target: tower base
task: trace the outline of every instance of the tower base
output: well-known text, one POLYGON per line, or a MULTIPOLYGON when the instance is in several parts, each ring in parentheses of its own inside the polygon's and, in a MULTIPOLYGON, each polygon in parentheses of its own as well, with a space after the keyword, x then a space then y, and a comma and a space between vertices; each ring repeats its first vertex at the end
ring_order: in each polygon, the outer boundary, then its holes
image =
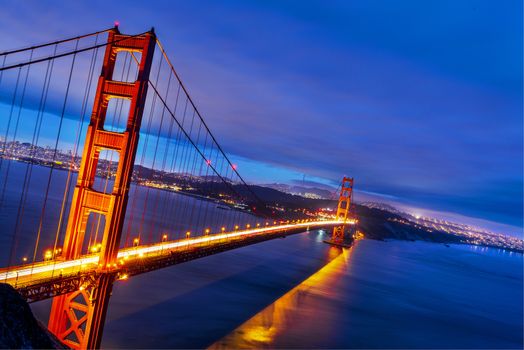
POLYGON ((353 245, 354 241, 354 240, 337 241, 331 240, 323 240, 323 242, 331 245, 340 247, 345 248, 349 248, 353 245))

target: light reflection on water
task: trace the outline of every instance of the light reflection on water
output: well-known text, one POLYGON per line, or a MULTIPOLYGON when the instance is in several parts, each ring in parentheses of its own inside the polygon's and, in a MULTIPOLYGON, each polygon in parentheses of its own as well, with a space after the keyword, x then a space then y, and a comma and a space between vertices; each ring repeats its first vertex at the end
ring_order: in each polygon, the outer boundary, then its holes
MULTIPOLYGON (((211 348, 430 348, 513 348, 522 349, 522 310, 523 291, 522 256, 489 249, 482 249, 469 246, 448 246, 423 242, 383 242, 363 240, 356 242, 351 249, 336 257, 326 265, 290 291, 212 344, 211 348)), ((336 250, 331 249, 330 254, 336 254, 336 250)))
POLYGON ((331 247, 329 251, 330 262, 290 291, 237 328, 224 338, 211 345, 209 349, 252 348, 269 348, 274 346, 275 338, 292 328, 303 327, 307 329, 312 329, 311 324, 320 322, 324 330, 335 329, 336 325, 327 323, 329 318, 322 318, 322 313, 317 308, 319 304, 308 302, 309 300, 322 298, 326 299, 337 298, 332 292, 332 288, 342 277, 346 272, 349 265, 353 247, 346 249, 331 247))

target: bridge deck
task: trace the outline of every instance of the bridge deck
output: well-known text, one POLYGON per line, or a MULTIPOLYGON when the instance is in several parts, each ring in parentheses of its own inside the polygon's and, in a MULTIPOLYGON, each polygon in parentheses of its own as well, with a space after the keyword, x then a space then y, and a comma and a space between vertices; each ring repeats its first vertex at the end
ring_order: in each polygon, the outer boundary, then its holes
POLYGON ((288 224, 215 234, 128 248, 119 251, 117 262, 110 266, 99 266, 98 261, 99 257, 95 254, 83 256, 77 259, 65 261, 59 259, 31 264, 22 265, 0 270, 0 281, 12 284, 30 302, 36 301, 77 290, 93 282, 100 273, 114 273, 117 279, 126 279, 135 275, 240 247, 304 231, 310 228, 319 228, 340 225, 341 221, 333 220, 331 221, 318 221, 288 224))

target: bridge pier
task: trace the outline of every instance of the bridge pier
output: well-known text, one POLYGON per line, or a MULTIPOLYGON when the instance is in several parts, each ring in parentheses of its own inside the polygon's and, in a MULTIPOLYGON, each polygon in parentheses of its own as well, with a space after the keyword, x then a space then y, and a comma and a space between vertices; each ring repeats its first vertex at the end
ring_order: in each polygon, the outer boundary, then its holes
POLYGON ((53 298, 52 309, 56 311, 51 313, 48 326, 51 331, 66 345, 72 348, 87 349, 96 348, 100 347, 103 331, 104 324, 115 275, 110 273, 104 273, 99 276, 94 284, 82 288, 75 292, 53 298))

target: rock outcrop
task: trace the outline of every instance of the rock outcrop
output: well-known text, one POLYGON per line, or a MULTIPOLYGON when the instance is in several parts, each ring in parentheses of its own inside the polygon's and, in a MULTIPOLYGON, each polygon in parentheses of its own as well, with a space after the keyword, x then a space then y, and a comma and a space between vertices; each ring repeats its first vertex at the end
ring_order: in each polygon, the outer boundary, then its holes
POLYGON ((5 349, 56 349, 64 348, 34 316, 28 304, 18 293, 13 287, 7 284, 0 283, 0 348, 5 349))

